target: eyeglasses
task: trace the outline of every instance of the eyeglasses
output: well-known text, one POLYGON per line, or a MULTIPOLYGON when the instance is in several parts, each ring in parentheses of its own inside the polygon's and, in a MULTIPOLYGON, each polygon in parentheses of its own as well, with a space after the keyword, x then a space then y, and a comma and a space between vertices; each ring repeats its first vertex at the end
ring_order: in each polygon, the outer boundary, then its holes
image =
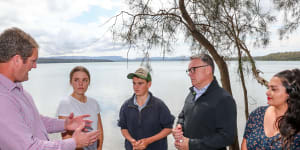
POLYGON ((187 70, 186 71, 187 74, 191 73, 192 75, 194 73, 197 68, 205 67, 209 65, 203 65, 201 66, 192 67, 187 70))

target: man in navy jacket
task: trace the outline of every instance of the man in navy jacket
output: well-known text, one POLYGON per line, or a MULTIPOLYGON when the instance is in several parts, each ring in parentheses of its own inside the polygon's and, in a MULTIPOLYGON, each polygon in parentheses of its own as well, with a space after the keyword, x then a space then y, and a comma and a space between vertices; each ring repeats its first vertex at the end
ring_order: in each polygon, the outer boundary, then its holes
POLYGON ((191 80, 193 86, 190 88, 190 92, 186 98, 184 106, 178 117, 177 127, 173 131, 173 135, 175 139, 175 145, 177 149, 184 150, 226 150, 226 146, 233 144, 236 133, 236 120, 237 114, 235 101, 229 93, 219 86, 217 81, 214 76, 214 64, 212 59, 209 55, 203 54, 201 55, 192 57, 187 72, 191 80))

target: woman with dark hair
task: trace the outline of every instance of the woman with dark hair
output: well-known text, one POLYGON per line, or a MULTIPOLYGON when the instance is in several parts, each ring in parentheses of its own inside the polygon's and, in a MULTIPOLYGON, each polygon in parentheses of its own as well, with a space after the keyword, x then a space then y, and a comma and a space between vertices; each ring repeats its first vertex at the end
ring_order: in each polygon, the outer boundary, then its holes
MULTIPOLYGON (((85 95, 86 92, 90 83, 90 73, 85 67, 80 66, 74 67, 70 73, 70 83, 73 88, 73 91, 71 95, 64 98, 59 105, 57 112, 57 115, 61 120, 69 116, 66 114, 74 113, 75 116, 83 114, 89 114, 90 116, 88 119, 93 121, 90 128, 85 128, 89 131, 95 130, 99 130, 100 134, 100 137, 98 142, 93 143, 89 143, 89 146, 83 148, 83 150, 102 150, 103 138, 103 130, 100 113, 100 108, 98 102, 94 99, 85 95)), ((63 133, 62 134, 62 138, 65 139, 73 137, 71 132, 65 132, 63 133)))
POLYGON ((242 150, 255 150, 259 149, 270 150, 300 150, 300 69, 294 69, 292 70, 287 70, 280 72, 273 76, 268 85, 268 89, 266 93, 268 101, 269 106, 260 107, 255 110, 251 113, 247 122, 242 143, 242 150))

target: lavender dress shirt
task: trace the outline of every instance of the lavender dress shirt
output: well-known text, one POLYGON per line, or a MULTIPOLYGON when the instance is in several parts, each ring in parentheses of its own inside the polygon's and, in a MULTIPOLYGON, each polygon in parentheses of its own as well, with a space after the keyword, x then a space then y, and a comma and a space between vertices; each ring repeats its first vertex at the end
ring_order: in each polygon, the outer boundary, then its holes
POLYGON ((48 134, 49 133, 61 132, 64 131, 64 120, 54 119, 40 115, 36 107, 30 94, 26 92, 23 88, 21 83, 15 83, 10 80, 6 77, 0 74, 0 150, 73 150, 77 147, 73 138, 63 140, 53 141, 49 141, 48 134))

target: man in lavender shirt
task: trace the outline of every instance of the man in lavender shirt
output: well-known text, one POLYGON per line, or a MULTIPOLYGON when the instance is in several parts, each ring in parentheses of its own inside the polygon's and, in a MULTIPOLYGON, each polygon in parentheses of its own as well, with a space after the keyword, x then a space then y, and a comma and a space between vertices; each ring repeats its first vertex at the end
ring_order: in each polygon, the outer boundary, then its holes
POLYGON ((28 80, 28 73, 32 68, 36 68, 36 62, 38 58, 38 45, 34 39, 28 34, 17 28, 11 28, 4 31, 0 36, 0 150, 73 150, 76 148, 87 146, 95 142, 99 136, 99 131, 89 132, 83 132, 85 126, 88 126, 91 121, 83 119, 90 115, 85 115, 74 117, 73 112, 66 120, 60 119, 54 119, 40 115, 35 105, 31 96, 23 88, 21 82, 28 80), (71 139, 53 141, 49 141, 48 133, 63 132, 69 130, 75 130, 71 139))

